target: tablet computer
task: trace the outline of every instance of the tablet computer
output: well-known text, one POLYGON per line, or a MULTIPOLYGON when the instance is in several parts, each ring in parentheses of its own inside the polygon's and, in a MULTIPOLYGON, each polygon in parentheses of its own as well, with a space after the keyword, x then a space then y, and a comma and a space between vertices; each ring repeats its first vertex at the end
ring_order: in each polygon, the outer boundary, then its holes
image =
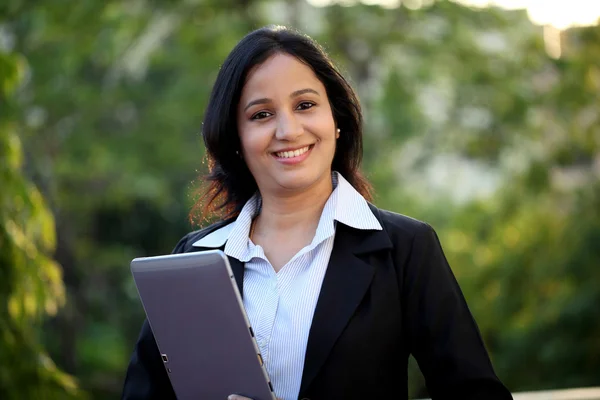
POLYGON ((225 400, 229 394, 239 394, 255 400, 272 400, 276 398, 242 302, 227 256, 220 250, 205 251, 134 259, 131 263, 131 270, 138 292, 164 364, 177 398, 181 400, 220 399, 225 400))

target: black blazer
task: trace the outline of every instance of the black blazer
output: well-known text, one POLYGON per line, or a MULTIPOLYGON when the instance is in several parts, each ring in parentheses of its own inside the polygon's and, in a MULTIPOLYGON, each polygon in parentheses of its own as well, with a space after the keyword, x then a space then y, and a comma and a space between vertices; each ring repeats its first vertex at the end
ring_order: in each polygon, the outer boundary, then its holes
MULTIPOLYGON (((379 209, 371 205, 371 209, 383 227, 382 231, 355 230, 338 222, 334 245, 315 311, 309 336, 299 398, 316 400, 327 399, 407 399, 407 365, 409 354, 414 355, 426 380, 427 387, 433 399, 468 399, 501 400, 513 398, 495 374, 478 329, 456 280, 447 262, 436 234, 428 224, 404 216, 379 209)), ((127 371, 122 398, 128 400, 171 399, 175 397, 150 328, 145 321, 127 371)), ((194 242, 231 221, 224 221, 185 236, 176 246, 174 253, 207 250, 191 246, 194 242)), ((244 265, 236 259, 229 258, 241 294, 243 282, 244 265)))

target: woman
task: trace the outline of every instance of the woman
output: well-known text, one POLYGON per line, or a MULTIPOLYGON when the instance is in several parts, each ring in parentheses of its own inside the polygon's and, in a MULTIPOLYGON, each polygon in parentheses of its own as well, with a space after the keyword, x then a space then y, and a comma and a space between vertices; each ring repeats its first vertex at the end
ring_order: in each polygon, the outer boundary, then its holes
MULTIPOLYGON (((203 134, 210 161, 209 186, 204 193, 204 215, 222 211, 225 220, 183 237, 173 252, 177 253, 221 248, 228 256, 277 396, 283 399, 350 399, 407 398, 407 359, 413 353, 426 379, 429 392, 434 399, 511 399, 510 393, 496 377, 476 325, 442 251, 434 230, 425 223, 380 209, 370 204, 370 186, 360 171, 362 148, 362 115, 357 96, 321 48, 312 39, 282 27, 268 27, 248 34, 231 52, 218 74, 204 119, 203 134)), ((126 399, 166 399, 175 398, 149 326, 145 322, 129 367, 122 397, 126 399)))

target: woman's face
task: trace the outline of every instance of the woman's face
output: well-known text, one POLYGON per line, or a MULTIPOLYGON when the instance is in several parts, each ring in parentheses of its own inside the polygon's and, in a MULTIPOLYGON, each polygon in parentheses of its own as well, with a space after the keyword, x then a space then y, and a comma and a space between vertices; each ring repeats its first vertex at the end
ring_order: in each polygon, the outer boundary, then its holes
POLYGON ((286 54, 276 54, 250 71, 242 91, 237 114, 237 121, 243 156, 246 163, 254 177, 261 192, 296 192, 330 184, 331 167, 335 151, 337 134, 332 112, 324 86, 314 73, 311 68, 294 57, 286 54))

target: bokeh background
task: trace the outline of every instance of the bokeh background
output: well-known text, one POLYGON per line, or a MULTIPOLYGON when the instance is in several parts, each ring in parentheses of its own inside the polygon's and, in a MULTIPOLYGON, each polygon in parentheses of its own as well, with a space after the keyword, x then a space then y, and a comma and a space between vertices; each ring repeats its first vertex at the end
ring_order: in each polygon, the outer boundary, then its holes
MULTIPOLYGON (((477 320, 500 378, 514 391, 600 386, 600 34, 598 1, 429 1, 161 0, 1 0, 0 8, 0 399, 111 399, 119 397, 126 367, 144 316, 128 267, 133 257, 168 253, 191 226, 187 218, 194 181, 205 169, 200 127, 204 108, 221 61, 244 34, 267 23, 295 26, 316 38, 333 55, 359 92, 365 111, 365 170, 376 188, 376 205, 430 222, 439 233, 445 250, 477 320)), ((415 362, 411 361, 411 397, 428 395, 415 362)))

